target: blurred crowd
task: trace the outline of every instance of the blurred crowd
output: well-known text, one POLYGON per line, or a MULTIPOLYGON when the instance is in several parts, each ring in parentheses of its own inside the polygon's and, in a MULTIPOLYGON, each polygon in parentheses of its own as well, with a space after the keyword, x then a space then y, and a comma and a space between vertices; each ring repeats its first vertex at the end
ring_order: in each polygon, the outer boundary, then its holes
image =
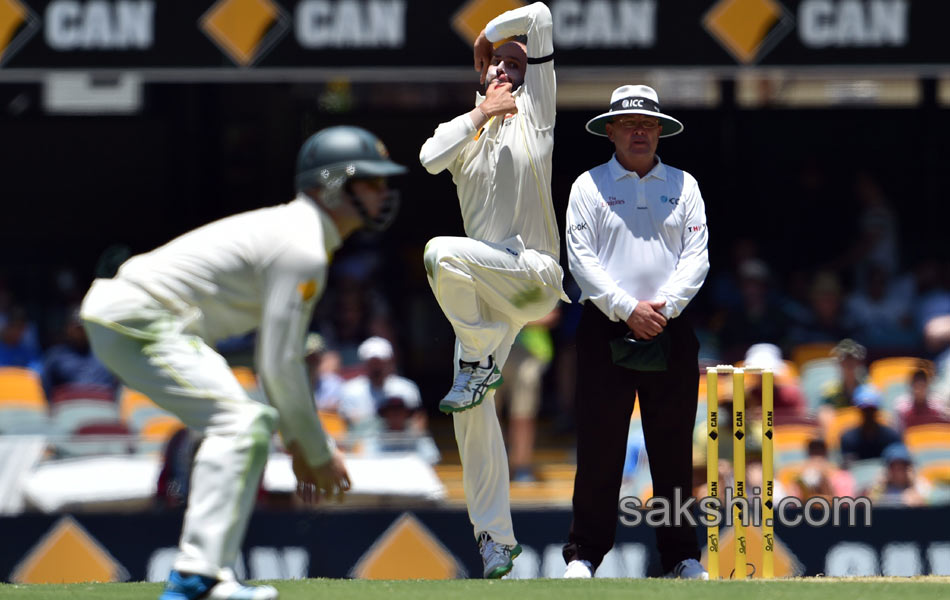
MULTIPOLYGON (((901 255, 900 230, 895 213, 877 180, 863 172, 855 178, 853 223, 839 253, 801 260, 775 255, 775 241, 742 237, 718 242, 730 259, 715 262, 702 292, 685 314, 697 324, 702 365, 758 363, 776 369, 776 476, 779 493, 799 496, 867 494, 880 503, 920 504, 945 501, 950 468, 950 429, 946 429, 950 396, 950 264, 931 258, 912 261, 901 255)), ((307 345, 317 410, 345 449, 367 455, 411 452, 433 465, 443 457, 430 431, 440 393, 449 378, 432 358, 452 351, 452 332, 435 307, 420 263, 421 248, 406 247, 396 253, 383 236, 363 234, 334 260, 328 292, 318 308, 307 345)), ((44 304, 28 302, 5 272, 0 272, 0 367, 18 367, 36 374, 51 416, 58 401, 78 387, 121 404, 123 386, 92 356, 77 314, 86 278, 65 270, 59 271, 44 304)), ((513 482, 539 480, 534 450, 543 432, 567 433, 572 427, 574 397, 574 336, 580 306, 564 303, 547 317, 527 326, 516 340, 496 405, 504 419, 513 482)), ((635 419, 631 431, 626 481, 635 489, 648 487, 635 419)), ((252 366, 253 336, 224 342, 219 349, 236 366, 252 366)), ((701 389, 697 428, 697 494, 703 491, 705 391, 701 389)), ((6 418, 4 407, 15 403, 0 379, 0 433, 23 433, 22 422, 6 418)), ((789 223, 789 245, 800 243, 802 224, 789 223)), ((757 450, 750 435, 750 484, 754 482, 757 450)), ((723 446, 723 482, 730 479, 730 450, 723 446)), ((749 411, 755 417, 761 391, 750 388, 749 411)), ((724 415, 731 400, 731 387, 718 390, 724 415)), ((579 291, 569 278, 564 285, 574 299, 579 291)), ((125 422, 128 434, 139 434, 137 424, 125 422)), ((75 434, 60 427, 55 434, 75 434)), ((110 274, 100 265, 98 275, 110 274)))

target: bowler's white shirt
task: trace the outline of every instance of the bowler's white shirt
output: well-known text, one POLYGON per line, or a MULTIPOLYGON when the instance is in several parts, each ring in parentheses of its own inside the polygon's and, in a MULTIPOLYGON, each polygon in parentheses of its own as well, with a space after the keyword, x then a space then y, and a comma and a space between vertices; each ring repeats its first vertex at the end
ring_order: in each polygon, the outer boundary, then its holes
MULTIPOLYGON (((551 196, 552 155, 554 139, 556 83, 553 61, 527 66, 524 84, 513 94, 519 112, 503 117, 492 117, 479 134, 467 113, 440 125, 423 146, 420 153, 420 162, 432 175, 448 169, 456 185, 466 236, 486 242, 502 242, 520 234, 525 246, 559 259, 560 241, 551 196)), ((486 26, 486 37, 493 43, 515 35, 527 34, 527 55, 531 58, 542 58, 553 53, 553 22, 549 9, 541 2, 500 14, 486 26)), ((484 99, 479 93, 476 105, 484 99)))
POLYGON ((666 165, 657 156, 657 165, 643 177, 622 167, 614 155, 611 160, 582 174, 574 183, 571 191, 566 222, 566 239, 569 267, 582 292, 581 301, 591 300, 612 321, 625 321, 633 311, 638 301, 663 299, 667 304, 659 311, 667 318, 676 318, 700 289, 709 268, 707 248, 708 236, 704 203, 697 182, 689 173, 666 165))

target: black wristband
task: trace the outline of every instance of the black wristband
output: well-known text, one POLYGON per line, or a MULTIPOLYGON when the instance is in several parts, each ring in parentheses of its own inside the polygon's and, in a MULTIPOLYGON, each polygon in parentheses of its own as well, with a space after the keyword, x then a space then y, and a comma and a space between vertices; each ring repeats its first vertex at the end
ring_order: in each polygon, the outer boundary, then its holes
POLYGON ((537 58, 533 58, 529 57, 527 60, 528 64, 531 65, 541 64, 552 61, 554 58, 554 53, 552 52, 551 54, 541 57, 537 58))

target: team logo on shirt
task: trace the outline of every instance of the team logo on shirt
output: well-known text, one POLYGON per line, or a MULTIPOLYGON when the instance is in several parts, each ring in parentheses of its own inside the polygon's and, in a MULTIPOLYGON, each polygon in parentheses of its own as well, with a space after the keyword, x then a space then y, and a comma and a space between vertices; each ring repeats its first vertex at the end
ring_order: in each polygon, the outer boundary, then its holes
POLYGON ((625 204, 625 200, 621 199, 611 196, 610 195, 604 203, 605 206, 610 206, 621 205, 625 204))
POLYGON ((568 226, 568 232, 572 233, 585 230, 588 228, 588 224, 585 222, 568 226))
POLYGON ((701 232, 702 231, 706 228, 706 224, 700 224, 702 225, 687 226, 687 231, 691 233, 701 232))
POLYGON ((315 296, 317 288, 316 282, 313 278, 297 285, 297 289, 302 301, 307 302, 311 300, 315 296))
POLYGON ((677 197, 670 198, 665 195, 662 195, 660 199, 661 199, 661 203, 668 203, 675 206, 679 204, 681 198, 677 197))

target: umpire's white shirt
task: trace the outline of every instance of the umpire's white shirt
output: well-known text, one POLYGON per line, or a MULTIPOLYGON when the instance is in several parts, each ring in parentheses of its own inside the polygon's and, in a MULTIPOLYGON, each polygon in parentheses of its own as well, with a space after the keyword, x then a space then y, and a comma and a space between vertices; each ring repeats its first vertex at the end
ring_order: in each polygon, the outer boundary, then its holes
MULTIPOLYGON (((448 168, 457 187, 465 232, 468 237, 485 242, 501 242, 520 235, 526 248, 543 252, 557 260, 560 253, 560 241, 550 192, 555 119, 556 81, 553 61, 527 66, 524 84, 513 93, 518 113, 504 117, 493 117, 479 133, 467 113, 440 125, 420 150, 420 161, 429 173, 436 174, 448 168)), ((485 29, 487 38, 493 43, 514 35, 526 34, 528 59, 548 57, 554 52, 551 15, 546 6, 537 3, 504 13, 490 22, 485 29)), ((476 105, 485 99, 478 93, 476 105)))
POLYGON ((637 173, 626 170, 613 156, 611 160, 582 174, 574 183, 571 192, 566 223, 566 241, 570 269, 582 292, 581 301, 591 300, 611 320, 625 322, 640 300, 666 300, 666 305, 659 311, 668 318, 676 318, 700 289, 709 268, 707 249, 708 236, 704 203, 697 182, 689 173, 666 165, 657 156, 657 165, 641 179, 637 173))
MULTIPOLYGON (((280 414, 280 427, 286 443, 296 440, 312 465, 324 463, 330 454, 327 439, 314 413, 312 390, 304 359, 304 342, 315 303, 324 290, 330 254, 342 243, 333 220, 304 195, 289 203, 234 215, 195 229, 150 252, 134 257, 123 264, 114 280, 97 280, 94 286, 109 286, 112 292, 98 296, 111 301, 104 307, 83 306, 97 319, 117 324, 155 320, 155 310, 141 300, 142 295, 123 295, 121 285, 134 285, 184 324, 184 332, 195 334, 210 344, 257 329, 256 367, 269 399, 280 414)), ((121 328, 134 336, 127 326, 121 328)))

